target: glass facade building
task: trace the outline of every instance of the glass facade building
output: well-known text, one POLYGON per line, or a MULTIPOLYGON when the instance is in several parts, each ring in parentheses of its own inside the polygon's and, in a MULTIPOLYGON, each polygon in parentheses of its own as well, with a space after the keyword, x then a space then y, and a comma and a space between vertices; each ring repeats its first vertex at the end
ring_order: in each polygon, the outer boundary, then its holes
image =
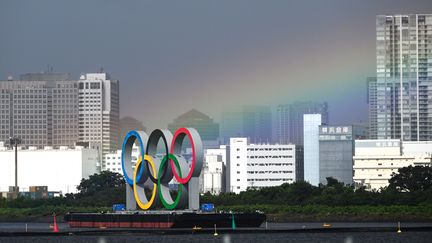
POLYGON ((313 185, 317 186, 320 180, 319 175, 319 127, 321 124, 321 114, 304 114, 304 130, 303 128, 304 136, 304 180, 307 181, 313 185))
POLYGON ((332 177, 346 184, 353 184, 353 165, 354 145, 353 126, 331 126, 323 125, 319 127, 319 171, 320 183, 325 184, 327 183, 326 177, 332 177))
POLYGON ((376 55, 377 65, 376 98, 376 113, 371 114, 371 131, 376 131, 372 138, 384 139, 421 140, 432 140, 432 134, 432 85, 432 14, 412 14, 410 15, 379 15, 376 19, 376 55))

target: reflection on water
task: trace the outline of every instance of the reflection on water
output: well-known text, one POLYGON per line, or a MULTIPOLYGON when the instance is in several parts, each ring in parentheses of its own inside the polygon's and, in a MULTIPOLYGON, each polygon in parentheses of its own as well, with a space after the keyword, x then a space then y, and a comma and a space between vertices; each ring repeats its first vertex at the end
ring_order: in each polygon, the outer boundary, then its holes
POLYGON ((231 243, 231 238, 230 234, 227 234, 222 236, 223 238, 223 243, 231 243))
POLYGON ((107 243, 107 239, 106 241, 105 237, 99 237, 97 241, 99 243, 107 243))
POLYGON ((415 243, 429 242, 432 237, 432 232, 405 232, 398 234, 395 232, 371 232, 369 233, 359 232, 349 233, 267 233, 245 234, 228 234, 220 233, 217 237, 212 234, 184 234, 178 235, 140 234, 111 235, 103 236, 76 236, 36 237, 0 237, 0 242, 29 242, 33 243, 44 242, 96 242, 100 243, 119 242, 168 242, 172 243, 183 242, 221 242, 225 243, 248 242, 263 242, 267 243, 284 242, 343 242, 347 243, 368 242, 417 242, 415 243))
POLYGON ((351 236, 347 236, 344 241, 346 243, 353 243, 354 242, 352 237, 351 236))

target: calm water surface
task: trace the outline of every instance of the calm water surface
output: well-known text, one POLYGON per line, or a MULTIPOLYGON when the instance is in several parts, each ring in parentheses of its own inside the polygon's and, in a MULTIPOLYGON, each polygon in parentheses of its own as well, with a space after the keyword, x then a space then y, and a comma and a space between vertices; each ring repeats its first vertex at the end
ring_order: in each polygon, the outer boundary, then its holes
POLYGON ((432 232, 403 232, 399 234, 391 232, 372 232, 370 233, 358 232, 352 233, 275 233, 271 234, 267 233, 249 234, 221 234, 217 236, 210 234, 199 234, 165 235, 143 234, 120 235, 112 236, 65 236, 43 237, 0 237, 0 242, 30 242, 34 243, 39 242, 95 242, 99 243, 120 242, 170 242, 174 243, 179 242, 222 242, 226 243, 239 242, 293 242, 339 242, 343 243, 366 242, 414 242, 418 243, 427 242, 432 242, 432 232))

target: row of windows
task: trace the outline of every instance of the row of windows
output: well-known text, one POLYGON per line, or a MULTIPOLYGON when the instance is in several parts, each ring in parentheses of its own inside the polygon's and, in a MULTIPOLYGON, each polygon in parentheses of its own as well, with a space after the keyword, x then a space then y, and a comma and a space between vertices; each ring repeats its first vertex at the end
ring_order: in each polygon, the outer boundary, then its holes
POLYGON ((110 168, 107 170, 112 171, 122 171, 122 168, 110 168))
POLYGON ((14 129, 16 130, 21 129, 36 129, 40 128, 39 129, 45 128, 48 126, 45 124, 43 125, 14 125, 14 129))
POLYGON ((101 109, 79 109, 79 111, 83 112, 84 111, 101 111, 101 109))
MULTIPOLYGON (((45 114, 47 113, 46 110, 15 110, 14 113, 15 114, 45 114)), ((15 120, 18 117, 16 117, 17 115, 14 115, 15 120)), ((21 115, 18 115, 19 116, 21 115)))
MULTIPOLYGON (((266 163, 248 163, 247 166, 293 166, 293 163, 270 163, 272 164, 266 163)), ((237 165, 239 165, 238 163, 237 165)))
POLYGON ((79 106, 80 108, 85 107, 100 107, 101 105, 98 101, 98 104, 89 104, 91 105, 87 104, 85 106, 80 104, 79 106))
POLYGON ((45 129, 40 129, 34 128, 36 129, 28 130, 14 130, 14 133, 17 134, 45 134, 47 130, 45 129))
POLYGON ((88 88, 93 89, 100 89, 101 87, 100 83, 98 82, 94 82, 88 83, 90 82, 82 83, 83 82, 79 83, 79 89, 90 89, 88 88))
POLYGON ((13 96, 14 100, 14 102, 20 102, 20 101, 32 99, 32 100, 37 99, 46 99, 47 97, 47 95, 46 94, 42 95, 30 94, 26 94, 28 95, 15 95, 13 96), (20 100, 21 99, 23 100, 20 100))
POLYGON ((19 119, 14 120, 14 124, 45 124, 46 122, 46 120, 44 119, 34 119, 30 120, 24 119, 24 118, 23 116, 23 120, 19 120, 19 119))
MULTIPOLYGON (((112 165, 117 165, 115 164, 120 165, 121 165, 121 162, 116 163, 114 162, 113 161, 112 165)), ((109 162, 105 163, 108 165, 111 165, 111 163, 109 162)), ((109 158, 109 157, 108 156, 108 158, 109 158)), ((119 158, 120 160, 120 157, 119 158)))
POLYGON ((294 172, 292 171, 249 171, 246 173, 251 174, 290 174, 294 172))
POLYGON ((28 93, 46 93, 47 90, 45 89, 37 89, 37 87, 31 87, 25 86, 22 88, 32 88, 30 89, 20 89, 21 87, 21 85, 17 85, 19 86, 13 90, 14 94, 19 93, 17 94, 28 93))
POLYGON ((254 159, 265 159, 263 158, 267 159, 272 158, 278 159, 276 158, 293 158, 293 156, 291 155, 280 155, 266 156, 260 155, 262 156, 247 156, 247 158, 254 159))
POLYGON ((99 117, 102 115, 99 113, 87 113, 85 114, 81 113, 80 112, 79 117, 91 117, 92 116, 99 117))
POLYGON ((101 101, 100 102, 100 97, 95 97, 91 99, 87 99, 87 97, 84 101, 83 99, 79 100, 79 103, 100 103, 101 101))
POLYGON ((247 179, 247 181, 252 181, 250 182, 255 181, 293 181, 293 179, 289 178, 278 178, 274 179, 274 178, 272 179, 247 179))
POLYGON ((289 151, 293 150, 293 148, 248 148, 247 151, 289 151))

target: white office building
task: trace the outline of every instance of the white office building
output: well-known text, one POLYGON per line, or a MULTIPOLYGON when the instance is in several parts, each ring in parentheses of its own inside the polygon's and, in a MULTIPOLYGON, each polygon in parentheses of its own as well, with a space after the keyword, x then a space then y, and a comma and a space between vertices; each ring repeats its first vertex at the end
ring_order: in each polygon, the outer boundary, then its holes
POLYGON ((399 168, 411 166, 430 166, 432 161, 431 157, 432 151, 432 141, 424 141, 414 142, 402 141, 398 139, 379 139, 377 140, 355 140, 355 156, 353 157, 354 163, 354 182, 357 187, 362 186, 369 190, 375 189, 376 190, 388 186, 388 181, 391 177, 393 173, 397 173, 399 168))
POLYGON ((291 183, 295 181, 296 177, 296 152, 295 145, 263 144, 248 144, 247 138, 231 138, 229 149, 229 160, 227 164, 227 184, 229 191, 237 193, 247 190, 247 188, 261 188, 265 187, 278 186, 284 183, 291 183))
POLYGON ((247 138, 230 138, 229 153, 229 159, 227 167, 227 183, 228 191, 231 192, 239 193, 247 190, 247 138))
MULTIPOLYGON (((97 150, 78 147, 72 149, 65 147, 54 149, 48 146, 43 149, 38 149, 35 147, 30 147, 27 149, 18 149, 18 185, 21 191, 28 191, 30 186, 48 186, 48 191, 57 191, 63 194, 68 193, 77 193, 77 187, 83 178, 87 178, 91 175, 98 172, 99 163, 97 150)), ((15 154, 14 150, 4 147, 0 147, 0 191, 8 191, 10 186, 15 186, 15 154)))
POLYGON ((305 114, 303 119, 304 123, 304 158, 304 180, 308 182, 313 185, 318 186, 320 179, 319 172, 320 168, 319 163, 319 127, 321 124, 321 114, 305 114))
MULTIPOLYGON (((122 166, 121 164, 121 160, 122 150, 117 150, 116 152, 112 153, 105 154, 103 157, 103 162, 104 160, 105 165, 102 170, 105 171, 117 172, 118 173, 123 174, 122 166)), ((139 157, 139 151, 138 147, 134 145, 132 149, 132 165, 134 165, 139 157)))

